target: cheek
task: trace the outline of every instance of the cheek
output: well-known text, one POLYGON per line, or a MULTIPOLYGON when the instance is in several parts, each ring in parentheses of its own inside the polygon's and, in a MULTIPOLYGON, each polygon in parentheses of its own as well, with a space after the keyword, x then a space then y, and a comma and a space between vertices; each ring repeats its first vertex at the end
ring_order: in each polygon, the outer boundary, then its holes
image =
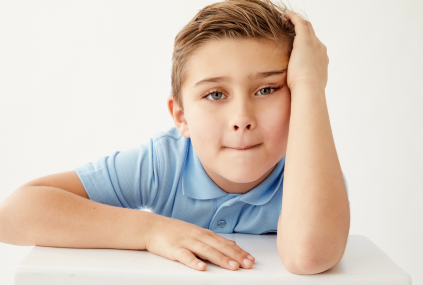
POLYGON ((189 114, 185 115, 188 123, 191 140, 194 147, 197 147, 197 149, 211 150, 215 148, 216 144, 220 144, 222 133, 222 129, 224 124, 220 116, 216 116, 216 113, 211 111, 206 108, 192 108, 189 114))
POLYGON ((266 109, 266 113, 264 111, 261 119, 261 125, 264 127, 266 139, 268 143, 268 148, 279 152, 286 149, 289 127, 291 104, 289 91, 286 91, 278 100, 274 100, 266 109))

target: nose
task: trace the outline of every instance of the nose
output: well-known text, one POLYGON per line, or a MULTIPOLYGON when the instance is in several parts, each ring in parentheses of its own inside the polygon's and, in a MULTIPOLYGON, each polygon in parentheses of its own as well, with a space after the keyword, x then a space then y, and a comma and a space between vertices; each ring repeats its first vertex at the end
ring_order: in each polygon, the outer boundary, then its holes
POLYGON ((234 101, 235 105, 235 106, 231 113, 232 113, 230 123, 229 121, 229 126, 233 131, 237 132, 241 132, 245 131, 252 130, 255 128, 256 124, 254 112, 253 107, 250 102, 239 102, 239 100, 236 104, 234 101))
POLYGON ((233 125, 233 127, 234 131, 238 131, 239 129, 243 130, 242 129, 250 130, 251 128, 251 123, 245 123, 241 121, 248 121, 248 118, 244 119, 246 120, 238 119, 238 121, 240 121, 233 125))

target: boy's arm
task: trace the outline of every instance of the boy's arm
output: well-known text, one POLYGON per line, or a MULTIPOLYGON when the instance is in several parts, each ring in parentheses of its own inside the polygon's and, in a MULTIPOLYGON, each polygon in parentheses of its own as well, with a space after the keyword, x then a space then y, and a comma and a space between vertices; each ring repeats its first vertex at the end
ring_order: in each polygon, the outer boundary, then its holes
MULTIPOLYGON (((69 187, 68 191, 59 188, 47 186, 37 186, 37 180, 31 183, 27 183, 16 190, 0 205, 0 242, 18 245, 32 245, 77 248, 104 248, 127 249, 145 249, 154 214, 142 211, 117 207, 106 205, 89 200, 84 188, 68 186, 77 184, 79 179, 73 171, 60 176, 64 179, 55 182, 63 184, 63 188, 69 187), (71 178, 75 176, 77 180, 71 178)), ((51 175, 52 179, 59 177, 59 175, 51 175)), ((47 179, 43 181, 52 181, 47 179)))
MULTIPOLYGON (((312 274, 322 272, 336 265, 343 255, 348 237, 350 222, 349 204, 345 185, 332 134, 326 102, 325 93, 326 83, 325 79, 326 51, 316 40, 302 37, 307 30, 307 24, 300 16, 290 13, 291 19, 295 26, 297 36, 294 43, 294 49, 290 61, 292 60, 291 79, 291 112, 284 178, 282 210, 279 218, 277 243, 279 253, 284 264, 290 272, 301 274, 312 274), (317 70, 316 74, 322 76, 321 80, 300 81, 295 72, 305 70, 309 67, 298 62, 303 60, 309 64, 314 61, 313 69, 317 70), (300 66, 296 71, 296 63, 300 66)), ((291 68, 288 67, 288 76, 291 68)))
POLYGON ((230 270, 236 270, 240 268, 249 269, 253 267, 254 259, 234 242, 217 234, 212 231, 184 221, 134 209, 122 208, 103 204, 89 200, 85 189, 75 171, 70 171, 51 175, 39 178, 20 187, 0 204, 0 242, 17 245, 33 245, 57 247, 82 248, 141 249, 146 249, 150 252, 172 260, 176 260, 194 269, 202 271, 207 269, 207 265, 198 258, 202 258, 230 270))

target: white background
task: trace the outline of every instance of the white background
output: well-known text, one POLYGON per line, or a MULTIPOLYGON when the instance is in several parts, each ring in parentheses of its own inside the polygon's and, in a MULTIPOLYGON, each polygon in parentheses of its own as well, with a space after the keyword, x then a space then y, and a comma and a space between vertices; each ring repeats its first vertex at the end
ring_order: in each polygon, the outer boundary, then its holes
MULTIPOLYGON (((201 8, 216 1, 197 0, 137 1, 52 0, 24 1, 0 0, 0 149, 2 153, 0 163, 0 202, 7 198, 14 190, 27 181, 46 175, 70 170, 118 150, 124 150, 139 146, 152 136, 174 126, 166 107, 166 99, 170 92, 170 72, 174 38, 178 32, 201 8)), ((307 15, 320 39, 327 47, 330 60, 329 77, 326 93, 333 132, 341 164, 349 184, 352 219, 350 233, 365 235, 384 251, 413 278, 413 284, 423 284, 423 196, 421 179, 423 171, 422 99, 423 57, 423 1, 365 0, 346 1, 334 0, 290 0, 294 10, 307 15)), ((12 284, 14 266, 19 263, 31 248, 0 243, 0 284, 12 284)))

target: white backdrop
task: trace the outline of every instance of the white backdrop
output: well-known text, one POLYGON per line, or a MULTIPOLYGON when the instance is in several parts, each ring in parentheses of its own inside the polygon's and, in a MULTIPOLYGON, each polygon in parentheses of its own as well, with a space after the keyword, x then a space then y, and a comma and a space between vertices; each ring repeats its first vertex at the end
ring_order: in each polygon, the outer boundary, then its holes
MULTIPOLYGON (((119 0, 29 1, 0 0, 0 148, 2 152, 0 164, 0 202, 7 198, 14 190, 27 181, 49 174, 70 170, 118 150, 125 150, 138 146, 158 132, 172 127, 173 123, 166 107, 166 99, 170 92, 170 71, 174 37, 178 32, 201 8, 216 1, 206 0, 126 1, 119 0)), ((423 171, 422 99, 423 93, 420 83, 423 77, 423 0, 359 0, 351 1, 329 0, 290 0, 292 7, 300 13, 306 13, 320 39, 327 47, 330 60, 327 98, 332 127, 341 164, 349 184, 352 219, 350 234, 366 235, 412 277, 414 284, 423 284, 423 206, 423 193, 419 178, 423 171)), ((19 263, 31 248, 0 243, 0 284, 12 284, 14 266, 19 263)))

